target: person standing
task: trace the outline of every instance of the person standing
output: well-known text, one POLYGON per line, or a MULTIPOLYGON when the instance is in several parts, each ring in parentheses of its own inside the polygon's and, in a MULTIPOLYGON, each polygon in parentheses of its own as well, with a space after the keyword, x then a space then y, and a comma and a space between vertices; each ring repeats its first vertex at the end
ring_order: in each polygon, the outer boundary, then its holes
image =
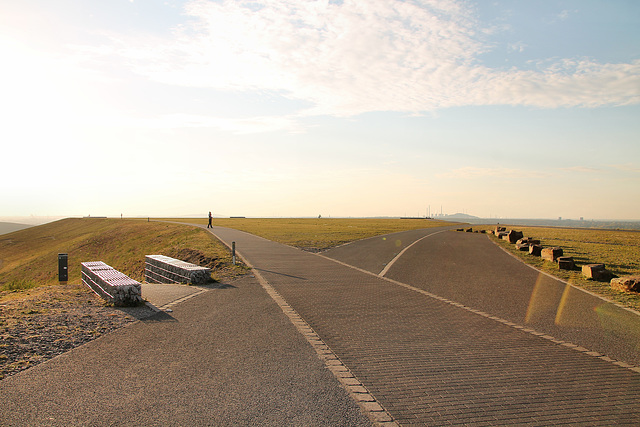
POLYGON ((212 228, 212 214, 213 213, 209 212, 208 219, 208 223, 207 228, 212 228))

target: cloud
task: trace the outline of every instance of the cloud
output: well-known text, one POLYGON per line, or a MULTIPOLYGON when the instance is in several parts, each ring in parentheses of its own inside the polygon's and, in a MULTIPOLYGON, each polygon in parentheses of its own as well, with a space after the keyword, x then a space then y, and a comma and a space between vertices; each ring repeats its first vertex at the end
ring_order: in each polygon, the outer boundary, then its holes
POLYGON ((124 122, 121 124, 135 127, 143 125, 144 127, 151 128, 213 128, 237 134, 246 134, 270 132, 282 130, 292 133, 304 132, 295 118, 284 116, 273 117, 269 116, 262 116, 246 118, 231 118, 213 117, 204 115, 182 114, 170 114, 161 116, 156 119, 133 119, 128 122, 124 122))
POLYGON ((602 169, 592 167, 578 166, 572 166, 574 167, 561 168, 560 170, 569 172, 588 173, 588 174, 593 173, 597 173, 602 172, 602 169))
POLYGON ((640 168, 636 165, 629 163, 625 164, 620 164, 610 165, 610 167, 616 170, 624 172, 628 172, 634 174, 640 174, 640 168))
MULTIPOLYGON (((544 65, 535 70, 499 70, 483 66, 477 58, 491 48, 481 41, 486 30, 480 26, 464 2, 452 0, 346 0, 340 4, 325 1, 271 0, 214 2, 205 0, 194 0, 186 4, 185 13, 191 18, 188 23, 176 29, 171 38, 127 38, 121 35, 114 37, 113 52, 126 57, 135 72, 155 81, 173 85, 243 92, 266 91, 309 103, 312 107, 299 111, 300 115, 351 116, 372 111, 426 112, 449 107, 473 105, 521 105, 548 108, 638 104, 640 100, 640 61, 617 64, 602 64, 586 59, 567 59, 544 65)), ((523 44, 515 44, 512 49, 522 51, 523 44)))
POLYGON ((443 174, 438 175, 439 177, 444 178, 472 179, 481 178, 537 178, 547 176, 547 174, 537 171, 509 168, 492 168, 470 167, 464 167, 451 170, 443 174))
POLYGON ((527 45, 520 41, 519 41, 514 43, 509 43, 507 47, 510 52, 516 52, 523 53, 527 45))

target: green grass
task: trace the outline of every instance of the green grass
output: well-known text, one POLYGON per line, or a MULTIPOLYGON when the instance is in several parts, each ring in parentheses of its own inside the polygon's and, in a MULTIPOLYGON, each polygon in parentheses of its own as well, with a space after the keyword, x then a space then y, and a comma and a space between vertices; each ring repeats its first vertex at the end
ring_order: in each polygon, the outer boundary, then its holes
MULTIPOLYGON (((509 229, 522 231, 525 237, 531 237, 540 240, 543 247, 562 247, 564 256, 572 256, 578 268, 572 271, 559 270, 556 263, 544 260, 539 257, 531 256, 528 252, 515 250, 515 245, 491 235, 491 237, 496 243, 527 263, 539 269, 562 279, 574 285, 603 296, 635 310, 640 311, 640 294, 616 291, 611 288, 608 282, 599 282, 587 279, 582 275, 580 269, 582 265, 594 263, 603 263, 606 268, 617 276, 640 275, 640 232, 620 230, 603 230, 581 229, 538 227, 525 227, 502 225, 509 229)), ((473 226, 474 230, 493 230, 496 226, 473 226)))
POLYGON ((0 291, 14 291, 58 283, 57 271, 58 253, 69 253, 69 283, 80 283, 80 262, 101 260, 116 269, 139 281, 144 280, 144 255, 162 254, 212 268, 212 277, 217 280, 226 277, 232 277, 246 271, 241 265, 233 266, 229 250, 205 230, 184 225, 152 222, 144 220, 86 219, 66 219, 0 236, 0 291))
MULTIPOLYGON (((249 218, 235 218, 223 219, 213 218, 212 225, 232 228, 248 232, 266 238, 270 240, 308 250, 323 250, 349 242, 370 237, 402 231, 451 225, 455 225, 456 223, 435 220, 417 219, 393 219, 313 218, 281 218, 271 219, 249 218)), ((207 219, 173 219, 170 221, 185 222, 197 224, 207 224, 207 219)))

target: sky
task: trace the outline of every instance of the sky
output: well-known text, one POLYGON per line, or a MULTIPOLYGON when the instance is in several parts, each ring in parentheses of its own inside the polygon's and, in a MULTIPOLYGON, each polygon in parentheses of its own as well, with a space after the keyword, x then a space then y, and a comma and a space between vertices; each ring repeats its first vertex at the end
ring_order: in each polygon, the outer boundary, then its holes
POLYGON ((488 218, 640 219, 640 2, 633 0, 463 0, 345 0, 341 1, 265 0, 245 1, 181 0, 0 0, 0 218, 70 216, 179 216, 206 215, 264 217, 329 217, 414 216, 461 213, 488 218))

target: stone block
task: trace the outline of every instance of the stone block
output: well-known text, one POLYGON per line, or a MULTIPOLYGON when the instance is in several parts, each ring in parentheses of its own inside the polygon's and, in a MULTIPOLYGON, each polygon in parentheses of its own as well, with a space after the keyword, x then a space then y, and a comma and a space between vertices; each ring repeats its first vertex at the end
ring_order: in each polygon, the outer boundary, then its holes
POLYGON ((537 256, 541 256, 541 252, 543 248, 541 245, 537 244, 530 244, 529 247, 529 251, 530 255, 537 256))
POLYGON ((148 283, 178 283, 198 285, 207 283, 210 279, 211 269, 198 266, 194 264, 161 255, 147 255, 145 258, 145 278, 148 283))
POLYGON ((613 275, 610 271, 606 270, 605 265, 596 263, 594 264, 588 264, 581 267, 582 273, 586 278, 598 281, 608 282, 612 279, 613 275))
POLYGON ((497 235, 501 232, 506 232, 506 227, 496 226, 495 231, 494 229, 494 234, 497 235))
POLYGON ((133 306, 141 304, 143 302, 141 294, 141 284, 109 266, 101 261, 94 261, 81 263, 81 275, 82 283, 89 287, 97 294, 107 301, 112 303, 116 306, 133 306))
POLYGON ((558 247, 551 247, 549 248, 545 248, 541 250, 541 256, 543 259, 551 261, 556 262, 558 258, 559 257, 563 256, 563 252, 562 248, 558 247))
POLYGON ((520 241, 518 241, 515 246, 516 248, 517 249, 521 251, 529 251, 529 243, 524 243, 520 241))
POLYGON ((466 228, 466 232, 473 232, 473 229, 472 228, 468 228, 467 230, 466 228))
POLYGON ((511 230, 508 234, 508 241, 513 244, 515 244, 519 239, 523 238, 523 233, 520 231, 511 230))
POLYGON ((539 244, 538 245, 540 244, 540 240, 534 239, 530 237, 524 237, 520 239, 515 243, 539 244))
POLYGON ((573 258, 571 257, 565 256, 561 256, 557 258, 557 261, 559 269, 564 270, 572 270, 575 268, 575 264, 573 258))
POLYGON ((612 279, 610 284, 613 289, 626 292, 633 292, 640 293, 640 276, 636 275, 637 276, 626 276, 612 279))

